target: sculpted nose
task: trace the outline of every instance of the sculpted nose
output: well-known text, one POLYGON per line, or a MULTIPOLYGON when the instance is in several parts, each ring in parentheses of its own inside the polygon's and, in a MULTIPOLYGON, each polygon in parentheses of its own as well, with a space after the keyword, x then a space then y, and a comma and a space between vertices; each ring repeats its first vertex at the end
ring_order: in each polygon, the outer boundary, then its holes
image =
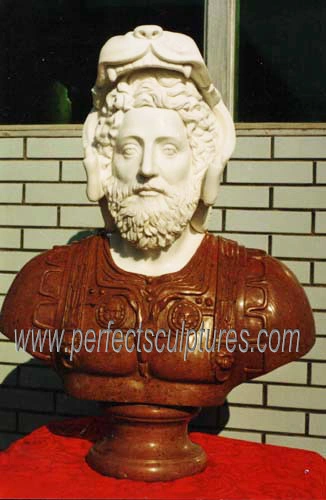
POLYGON ((134 36, 137 38, 141 38, 151 40, 157 38, 161 35, 163 31, 161 27, 160 26, 152 25, 144 25, 137 27, 134 31, 134 36))
POLYGON ((144 150, 142 160, 140 165, 139 172, 143 177, 152 177, 156 175, 157 175, 157 170, 154 163, 153 158, 153 153, 151 148, 144 148, 144 150))

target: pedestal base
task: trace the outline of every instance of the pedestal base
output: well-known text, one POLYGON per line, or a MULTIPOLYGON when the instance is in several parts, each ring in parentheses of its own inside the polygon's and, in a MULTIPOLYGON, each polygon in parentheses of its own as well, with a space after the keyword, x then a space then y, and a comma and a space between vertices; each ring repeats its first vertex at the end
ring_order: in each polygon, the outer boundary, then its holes
POLYGON ((198 412, 197 408, 153 406, 149 405, 127 404, 108 407, 106 411, 110 417, 112 426, 110 434, 93 446, 86 457, 88 464, 99 473, 118 478, 130 479, 144 481, 168 481, 195 474, 205 469, 207 459, 205 453, 201 447, 191 442, 188 435, 188 423, 198 412))

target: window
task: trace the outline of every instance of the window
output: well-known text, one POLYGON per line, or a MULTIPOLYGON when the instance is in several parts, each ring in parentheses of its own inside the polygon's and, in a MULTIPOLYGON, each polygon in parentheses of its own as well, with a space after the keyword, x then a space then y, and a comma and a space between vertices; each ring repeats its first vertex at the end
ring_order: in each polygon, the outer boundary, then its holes
POLYGON ((270 2, 258 0, 239 0, 240 11, 238 33, 239 40, 237 93, 236 120, 243 122, 326 122, 326 0, 274 0, 270 2))
POLYGON ((204 36, 204 0, 34 0, 1 0, 0 11, 2 31, 0 36, 3 58, 0 68, 1 91, 0 96, 0 124, 82 123, 91 107, 91 88, 96 80, 97 62, 100 48, 109 37, 127 32, 142 24, 160 24, 164 29, 183 32, 194 38, 200 49, 203 50, 204 36))

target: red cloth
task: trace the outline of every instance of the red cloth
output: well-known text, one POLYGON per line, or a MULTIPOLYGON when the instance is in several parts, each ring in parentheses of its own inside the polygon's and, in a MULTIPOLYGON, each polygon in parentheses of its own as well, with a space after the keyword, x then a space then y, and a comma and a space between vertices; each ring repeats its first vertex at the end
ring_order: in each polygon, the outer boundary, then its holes
POLYGON ((326 462, 321 456, 313 452, 255 443, 197 433, 192 433, 192 439, 203 446, 207 453, 209 461, 205 471, 194 476, 165 483, 148 483, 114 479, 102 476, 91 470, 85 462, 85 457, 93 440, 103 432, 103 420, 99 418, 85 418, 65 421, 42 427, 29 435, 11 445, 8 449, 0 454, 0 498, 95 498, 210 499, 326 499, 326 462))

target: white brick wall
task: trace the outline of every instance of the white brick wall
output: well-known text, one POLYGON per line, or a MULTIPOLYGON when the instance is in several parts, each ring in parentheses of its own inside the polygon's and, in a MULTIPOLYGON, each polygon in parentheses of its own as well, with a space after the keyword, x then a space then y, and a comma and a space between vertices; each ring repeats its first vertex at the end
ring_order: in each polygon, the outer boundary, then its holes
POLYGON ((319 233, 326 233, 326 213, 324 212, 316 212, 316 232, 319 233))
POLYGON ((222 229, 222 210, 216 208, 212 208, 209 214, 208 225, 207 224, 209 231, 215 232, 213 231, 221 231, 222 229))
POLYGON ((238 137, 234 154, 233 153, 233 158, 237 159, 239 158, 244 159, 248 158, 251 159, 270 158, 271 154, 271 137, 238 137))
POLYGON ((238 431, 234 431, 224 430, 219 434, 224 437, 229 437, 235 439, 246 440, 255 442, 260 443, 261 441, 261 436, 259 432, 253 433, 255 432, 238 431))
MULTIPOLYGON (((312 363, 312 374, 311 378, 312 380, 312 384, 326 386, 326 372, 324 363, 312 363)), ((325 418, 325 414, 323 417, 325 418)))
POLYGON ((99 227, 103 227, 103 220, 99 208, 96 206, 91 206, 87 207, 61 207, 61 226, 64 227, 86 228, 99 227))
POLYGON ((309 299, 311 305, 313 309, 323 309, 326 304, 326 287, 321 287, 312 286, 308 287, 304 287, 307 295, 309 299))
POLYGON ((260 381, 275 382, 280 382, 286 384, 303 384, 303 385, 307 383, 307 364, 300 362, 292 362, 262 376, 256 379, 260 381))
POLYGON ((275 407, 284 407, 306 409, 307 402, 309 406, 309 409, 316 410, 326 410, 326 405, 325 390, 321 388, 311 388, 313 387, 306 388, 290 386, 288 387, 282 386, 281 391, 279 386, 274 385, 274 386, 269 387, 268 394, 268 405, 275 407))
POLYGON ((63 245, 67 243, 72 237, 76 235, 76 229, 61 229, 57 228, 55 229, 23 229, 23 247, 26 249, 31 249, 35 248, 40 249, 48 249, 52 246, 54 241, 56 245, 63 245))
POLYGON ((308 236, 291 236, 279 235, 272 237, 272 241, 273 255, 280 258, 286 257, 310 259, 325 259, 326 236, 315 236, 312 234, 308 236))
POLYGON ((314 266, 315 272, 314 283, 318 283, 322 284, 326 283, 326 262, 316 262, 314 266))
MULTIPOLYGON (((307 449, 326 454, 326 160, 326 129, 266 129, 245 130, 243 126, 239 127, 237 147, 225 173, 218 200, 209 220, 209 230, 236 240, 249 247, 261 248, 278 257, 293 270, 304 285, 315 311, 317 338, 316 346, 303 359, 280 368, 232 391, 228 398, 230 416, 222 434, 227 436, 307 449)), ((65 244, 78 233, 84 233, 103 224, 98 206, 88 203, 85 194, 85 174, 82 164, 81 129, 57 129, 25 132, 20 135, 18 131, 5 131, 0 138, 0 281, 0 303, 3 299, 16 272, 37 253, 58 244, 65 244)), ((54 419, 69 415, 98 414, 97 403, 75 400, 65 395, 57 375, 27 354, 16 352, 13 345, 0 335, 0 446, 4 447, 23 434, 54 419)), ((217 421, 222 422, 223 409, 206 409, 198 423, 199 428, 217 428, 217 421)))
POLYGON ((27 158, 81 158, 83 153, 82 148, 82 142, 80 138, 27 138, 27 158))
POLYGON ((325 415, 312 414, 310 420, 310 430, 312 434, 317 435, 323 435, 324 433, 324 425, 325 415))
POLYGON ((86 196, 85 185, 81 184, 55 184, 57 185, 43 183, 34 184, 26 183, 25 199, 26 203, 47 204, 71 204, 76 205, 84 204, 88 205, 89 202, 86 196))
POLYGON ((326 337, 326 313, 318 312, 317 311, 314 315, 315 322, 316 326, 317 334, 321 336, 321 335, 325 335, 326 337))
POLYGON ((62 162, 62 180, 65 181, 80 181, 85 182, 86 180, 86 173, 81 161, 67 160, 62 162))
POLYGON ((0 225, 5 226, 14 226, 18 227, 27 226, 56 226, 57 222, 57 211, 56 207, 45 206, 40 209, 35 206, 26 206, 8 205, 5 210, 1 210, 0 215, 0 225))
POLYGON ((277 208, 322 208, 325 206, 326 192, 326 187, 317 187, 310 187, 312 188, 304 187, 274 187, 274 206, 277 208))
POLYGON ((325 456, 325 440, 309 437, 288 436, 284 435, 283 436, 279 435, 266 435, 266 443, 276 445, 309 450, 313 450, 325 456))
POLYGON ((304 413, 298 412, 292 412, 290 417, 289 412, 279 410, 260 408, 253 408, 242 406, 240 406, 230 408, 230 419, 228 423, 228 427, 234 429, 238 429, 259 430, 265 432, 272 431, 270 432, 295 433, 304 433, 305 425, 305 417, 304 413))
POLYGON ((258 405, 262 405, 263 401, 263 384, 251 384, 247 383, 233 389, 233 391, 229 394, 228 399, 228 403, 236 403, 258 405))
POLYGON ((251 232, 274 233, 306 233, 310 231, 311 225, 311 214, 294 211, 290 212, 266 210, 267 211, 249 210, 228 210, 226 216, 226 222, 225 229, 231 231, 239 231, 239 230, 251 232))
POLYGON ((288 184, 290 179, 296 179, 296 183, 299 184, 312 183, 313 177, 313 165, 312 161, 308 162, 292 161, 257 161, 251 160, 241 161, 231 160, 228 165, 227 180, 228 183, 263 184, 288 184))
POLYGON ((221 186, 216 204, 216 206, 223 207, 268 207, 269 203, 269 192, 268 188, 264 187, 252 187, 249 191, 246 186, 230 186, 224 185, 221 186))
POLYGON ((0 198, 2 203, 18 203, 22 202, 22 185, 16 184, 12 184, 8 183, 6 184, 2 184, 0 187, 0 198))
POLYGON ((275 137, 275 158, 293 158, 298 159, 313 158, 326 158, 326 136, 302 137, 296 136, 294 137, 275 137))
POLYGON ((22 158, 23 156, 23 139, 21 138, 1 138, 0 141, 0 152, 1 158, 22 158))
POLYGON ((317 183, 319 183, 326 184, 326 161, 319 161, 321 162, 317 162, 317 183))
POLYGON ((315 344, 309 353, 306 354, 304 358, 307 359, 316 360, 320 360, 322 361, 326 359, 326 338, 322 338, 318 337, 316 340, 315 344))
POLYGON ((8 161, 0 160, 0 181, 16 181, 20 182, 25 181, 59 181, 59 161, 44 161, 38 160, 28 161, 30 160, 8 161))
POLYGON ((19 248, 20 246, 21 233, 20 229, 14 229, 0 228, 0 238, 1 246, 5 248, 19 248))
POLYGON ((249 248, 259 248, 268 251, 268 235, 241 233, 235 233, 231 232, 233 233, 227 233, 228 235, 227 237, 237 241, 240 244, 245 246, 249 248))

